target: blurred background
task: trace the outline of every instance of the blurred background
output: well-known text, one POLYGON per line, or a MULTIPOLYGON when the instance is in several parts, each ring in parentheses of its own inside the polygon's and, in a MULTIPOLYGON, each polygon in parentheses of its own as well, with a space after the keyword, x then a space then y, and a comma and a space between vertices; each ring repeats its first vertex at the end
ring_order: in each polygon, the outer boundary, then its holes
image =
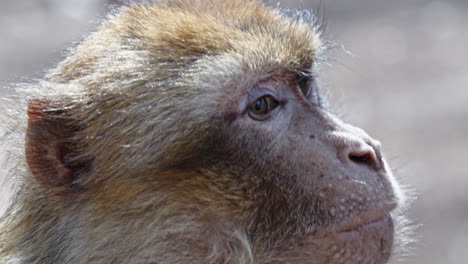
MULTIPOLYGON (((456 264, 467 263, 468 255, 468 15, 468 1, 444 0, 437 1, 427 0, 350 0, 346 1, 318 0, 271 0, 284 7, 297 8, 315 8, 327 22, 326 38, 340 44, 332 52, 329 62, 322 67, 322 86, 329 91, 332 103, 342 113, 345 120, 363 128, 383 143, 385 153, 400 181, 416 189, 419 197, 410 210, 410 218, 423 225, 418 229, 419 241, 412 253, 403 263, 427 264, 432 263, 456 264)), ((35 78, 40 78, 46 69, 52 67, 63 58, 65 49, 81 39, 88 32, 93 30, 109 9, 108 4, 118 5, 120 1, 102 0, 42 0, 28 1, 0 0, 0 97, 8 93, 3 87, 12 82, 29 82, 35 78)), ((6 197, 9 191, 3 190, 0 195, 6 197)), ((6 203, 0 201, 0 212, 6 203)))

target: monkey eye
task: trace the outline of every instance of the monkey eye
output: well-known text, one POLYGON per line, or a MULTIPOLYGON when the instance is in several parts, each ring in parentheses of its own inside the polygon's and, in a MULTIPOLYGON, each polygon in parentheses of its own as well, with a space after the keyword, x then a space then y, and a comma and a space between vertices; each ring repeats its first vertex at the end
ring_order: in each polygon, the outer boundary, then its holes
POLYGON ((269 95, 265 95, 256 99, 248 108, 250 117, 257 120, 264 120, 269 117, 270 112, 274 109, 279 105, 279 103, 273 96, 269 95))
POLYGON ((301 91, 304 96, 306 97, 308 96, 311 89, 310 90, 311 84, 311 78, 308 76, 303 75, 299 75, 298 78, 298 84, 301 91))

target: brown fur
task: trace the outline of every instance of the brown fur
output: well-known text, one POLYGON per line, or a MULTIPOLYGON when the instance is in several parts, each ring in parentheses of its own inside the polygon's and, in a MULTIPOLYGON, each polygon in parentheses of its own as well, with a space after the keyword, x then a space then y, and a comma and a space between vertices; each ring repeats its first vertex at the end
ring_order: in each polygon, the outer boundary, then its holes
POLYGON ((304 98, 297 90, 289 96, 287 104, 302 108, 303 112, 288 112, 291 119, 258 127, 241 113, 245 108, 245 95, 258 85, 295 88, 297 74, 308 74, 323 48, 317 25, 303 19, 293 19, 257 1, 241 0, 173 0, 142 4, 131 4, 112 15, 92 34, 70 52, 69 56, 29 91, 29 125, 25 125, 27 165, 21 156, 19 166, 27 167, 19 179, 20 188, 7 214, 0 223, 0 263, 327 263, 384 263, 389 257, 394 227, 370 227, 361 232, 336 233, 346 222, 351 230, 355 220, 364 223, 369 211, 390 212, 401 199, 399 190, 381 156, 377 143, 363 132, 341 122, 304 98), (365 145, 366 160, 361 163, 379 166, 378 172, 361 165, 341 165, 335 152, 353 145, 357 149, 365 145), (354 174, 367 184, 364 188, 353 185, 354 174))

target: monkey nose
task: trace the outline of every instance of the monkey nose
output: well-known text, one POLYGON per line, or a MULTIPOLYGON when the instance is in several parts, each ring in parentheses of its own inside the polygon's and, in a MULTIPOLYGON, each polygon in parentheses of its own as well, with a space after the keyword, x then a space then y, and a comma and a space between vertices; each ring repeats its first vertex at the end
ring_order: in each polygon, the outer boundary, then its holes
POLYGON ((373 170, 377 171, 383 168, 383 163, 382 156, 378 144, 372 144, 372 141, 368 140, 371 143, 368 143, 358 135, 353 134, 344 132, 345 133, 334 133, 328 137, 330 142, 336 147, 337 155, 338 159, 343 163, 348 164, 354 164, 367 166, 373 170))
POLYGON ((371 146, 367 145, 367 146, 356 148, 347 148, 342 155, 344 158, 354 163, 361 165, 365 165, 377 171, 381 168, 381 163, 375 151, 371 146))

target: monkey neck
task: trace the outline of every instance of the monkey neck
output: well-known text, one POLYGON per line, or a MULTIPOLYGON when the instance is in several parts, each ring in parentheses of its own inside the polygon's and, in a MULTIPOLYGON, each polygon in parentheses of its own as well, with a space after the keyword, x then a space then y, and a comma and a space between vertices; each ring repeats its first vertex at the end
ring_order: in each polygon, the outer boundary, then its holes
MULTIPOLYGON (((189 208, 181 203, 168 204, 168 200, 162 199, 157 203, 153 200, 150 207, 142 207, 133 213, 135 204, 142 201, 134 201, 110 208, 103 207, 94 200, 66 201, 54 200, 29 190, 21 192, 0 225, 4 231, 0 236, 0 264, 4 260, 14 260, 20 263, 108 263, 112 261, 127 263, 138 263, 148 260, 158 263, 250 263, 252 258, 251 246, 245 230, 235 223, 232 217, 221 215, 202 214, 194 210, 193 203, 189 208), (147 212, 142 217, 141 212, 147 212)), ((206 209, 206 205, 197 205, 206 209)))

